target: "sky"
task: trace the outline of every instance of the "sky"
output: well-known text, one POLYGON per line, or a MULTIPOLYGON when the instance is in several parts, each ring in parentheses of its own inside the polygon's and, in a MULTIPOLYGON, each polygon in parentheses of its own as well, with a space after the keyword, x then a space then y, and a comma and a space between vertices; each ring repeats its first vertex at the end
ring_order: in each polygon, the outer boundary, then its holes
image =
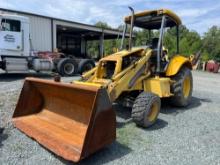
POLYGON ((183 24, 187 26, 190 30, 194 30, 203 35, 211 26, 215 25, 220 26, 220 0, 0 0, 0 8, 14 9, 15 10, 29 12, 37 14, 59 18, 89 24, 94 24, 99 21, 102 21, 107 23, 114 28, 116 28, 121 24, 123 24, 123 17, 129 14, 128 6, 132 6, 136 11, 148 10, 152 9, 165 8, 173 10, 177 15, 181 17, 183 24))

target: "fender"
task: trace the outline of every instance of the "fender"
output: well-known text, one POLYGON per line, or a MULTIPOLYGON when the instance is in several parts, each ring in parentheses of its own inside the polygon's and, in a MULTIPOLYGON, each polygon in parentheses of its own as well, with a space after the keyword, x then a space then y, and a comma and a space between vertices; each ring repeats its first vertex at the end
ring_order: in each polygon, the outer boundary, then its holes
POLYGON ((187 66, 190 69, 192 69, 192 65, 189 59, 190 58, 183 57, 185 56, 177 55, 173 57, 169 63, 165 73, 167 77, 168 76, 172 76, 178 73, 178 72, 183 65, 187 66))

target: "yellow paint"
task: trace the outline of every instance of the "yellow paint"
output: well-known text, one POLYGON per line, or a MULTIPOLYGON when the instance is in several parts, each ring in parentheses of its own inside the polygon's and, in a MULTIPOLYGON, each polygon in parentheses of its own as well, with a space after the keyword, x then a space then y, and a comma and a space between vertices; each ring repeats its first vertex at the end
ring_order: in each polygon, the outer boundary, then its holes
MULTIPOLYGON (((88 78, 85 82, 76 81, 73 82, 91 86, 104 87, 106 88, 112 101, 116 100, 121 94, 126 91, 143 90, 147 92, 151 92, 156 94, 160 97, 169 97, 172 95, 170 91, 170 87, 172 82, 170 78, 166 77, 161 77, 157 76, 149 78, 151 76, 151 72, 147 69, 149 64, 145 61, 148 61, 152 54, 152 50, 150 49, 145 50, 138 48, 139 49, 134 49, 130 51, 125 50, 103 58, 100 60, 96 68, 90 71, 83 75, 84 77, 88 78), (127 56, 129 55, 139 55, 140 59, 123 70, 122 69, 122 65, 123 57, 127 56), (103 78, 106 73, 105 67, 102 64, 109 61, 112 61, 116 63, 114 73, 110 79, 103 78), (135 81, 130 88, 129 85, 131 81, 142 67, 146 67, 145 68, 144 74, 140 75, 135 81)), ((186 65, 191 68, 191 64, 189 59, 179 55, 172 58, 169 64, 166 72, 166 76, 170 76, 174 75, 178 72, 182 65, 186 65)), ((189 84, 186 79, 186 97, 189 84)))
POLYGON ((191 85, 190 77, 188 76, 184 79, 183 86, 183 94, 185 98, 189 98, 188 97, 190 93, 191 85))
POLYGON ((148 121, 152 122, 153 121, 156 119, 157 115, 159 112, 160 107, 159 106, 156 102, 154 102, 151 108, 151 110, 149 114, 147 116, 148 121))
MULTIPOLYGON (((160 97, 169 97, 173 95, 170 91, 170 87, 172 82, 170 78, 166 77, 161 77, 153 75, 149 69, 148 61, 152 54, 152 50, 148 48, 146 50, 142 48, 133 48, 131 51, 125 50, 118 52, 103 58, 99 61, 98 65, 93 69, 87 72, 83 75, 84 81, 74 81, 74 83, 82 84, 89 86, 94 86, 107 89, 111 101, 115 101, 123 92, 128 91, 133 91, 137 90, 142 91, 151 92, 158 95, 160 97), (126 68, 122 69, 123 58, 125 58, 128 56, 140 56, 139 60, 132 63, 126 68), (112 70, 113 74, 111 77, 106 78, 106 68, 105 63, 110 62, 115 63, 114 70, 112 70), (144 69, 143 73, 136 78, 134 77, 139 73, 142 67, 144 69)), ((175 55, 171 60, 166 71, 166 76, 171 76, 176 74, 183 65, 185 65, 191 68, 191 63, 189 59, 179 55, 175 55)), ((186 96, 187 96, 189 83, 188 84, 187 79, 185 85, 186 96)))
POLYGON ((189 61, 192 62, 195 57, 193 54, 189 56, 189 61))
MULTIPOLYGON (((181 25, 181 23, 182 23, 180 18, 173 12, 171 10, 165 9, 159 9, 157 10, 148 10, 136 13, 135 14, 134 16, 137 18, 138 17, 147 16, 152 14, 163 15, 167 15, 173 19, 176 23, 177 25, 181 25)), ((127 16, 126 18, 125 16, 125 21, 126 23, 130 23, 131 17, 132 16, 127 16)))
POLYGON ((165 76, 172 76, 178 73, 178 72, 183 65, 185 65, 191 69, 192 69, 191 63, 188 58, 178 55, 177 55, 173 57, 169 63, 168 67, 165 74, 167 75, 165 76))
POLYGON ((133 49, 130 51, 124 50, 114 54, 107 57, 102 58, 99 62, 96 68, 91 71, 88 72, 82 77, 87 79, 84 81, 75 81, 73 82, 92 86, 93 83, 95 87, 96 86, 101 87, 105 87, 107 90, 109 94, 111 100, 113 101, 119 97, 122 92, 127 91, 139 90, 143 90, 143 80, 150 76, 150 74, 147 68, 148 65, 147 65, 146 61, 148 61, 152 53, 152 49, 145 50, 141 48, 135 48, 137 49, 133 49), (123 57, 132 55, 139 56, 140 56, 139 60, 138 60, 130 65, 126 68, 122 70, 122 65, 123 57), (115 62, 115 68, 113 71, 114 73, 110 79, 105 78, 106 70, 104 62, 105 63, 110 61, 111 62, 115 62), (128 86, 131 81, 142 67, 144 67, 145 68, 144 73, 135 79, 134 84, 133 83, 131 87, 128 86))
MULTIPOLYGON (((122 92, 126 91, 137 90, 143 90, 143 87, 140 81, 140 83, 135 83, 133 87, 131 88, 129 88, 129 84, 130 82, 134 77, 139 70, 145 65, 146 65, 146 60, 147 62, 151 55, 151 50, 149 50, 145 55, 145 56, 135 63, 126 69, 125 68, 126 72, 122 73, 124 71, 120 72, 113 77, 113 82, 109 85, 108 89, 110 96, 111 100, 114 100, 118 98, 122 92), (115 80, 117 81, 114 81, 115 80)), ((138 82, 138 79, 135 81, 138 82)), ((138 78, 140 78, 139 76, 138 78)))
POLYGON ((135 53, 136 55, 136 53, 141 55, 144 50, 143 48, 132 48, 132 49, 131 51, 127 50, 123 50, 119 52, 115 53, 111 55, 109 55, 101 59, 100 60, 100 61, 104 61, 108 60, 113 61, 117 60, 118 58, 122 58, 122 57, 130 55, 135 53))
POLYGON ((94 68, 84 73, 83 73, 82 77, 85 78, 89 77, 94 74, 97 68, 98 67, 94 67, 94 68))
POLYGON ((158 96, 162 98, 163 97, 169 97, 173 94, 170 93, 170 85, 171 83, 170 78, 160 78, 156 77, 154 78, 150 78, 146 80, 144 80, 144 91, 149 92, 151 92, 158 95, 158 96))
POLYGON ((84 82, 78 81, 74 81, 73 83, 83 85, 90 86, 101 87, 103 85, 101 84, 96 83, 84 82))
MULTIPOLYGON (((123 92, 128 91, 133 91, 137 90, 155 93, 160 97, 169 97, 172 95, 170 91, 170 86, 172 82, 170 78, 166 77, 161 77, 157 76, 149 78, 152 74, 148 69, 148 61, 152 54, 152 50, 150 49, 145 50, 138 48, 140 49, 134 49, 129 52, 125 50, 103 58, 100 60, 96 68, 88 72, 85 77, 89 78, 84 82, 76 81, 74 82, 91 86, 103 87, 107 89, 109 96, 112 101, 116 100, 123 92), (114 73, 111 78, 107 79, 103 77, 106 73, 105 67, 101 63, 111 61, 115 62, 115 70, 113 70, 114 73), (122 62, 124 57, 130 55, 140 56, 140 59, 133 63, 123 70, 122 69, 122 62), (143 67, 145 68, 144 73, 137 77, 133 83, 131 87, 129 87, 129 84, 135 76, 143 67), (89 75, 92 77, 87 77, 89 75)), ((168 68, 167 75, 174 74, 177 72, 182 65, 190 61, 186 58, 181 56, 175 56, 171 61, 168 68)))
POLYGON ((117 47, 113 47, 113 49, 112 49, 114 53, 119 52, 119 49, 117 47))

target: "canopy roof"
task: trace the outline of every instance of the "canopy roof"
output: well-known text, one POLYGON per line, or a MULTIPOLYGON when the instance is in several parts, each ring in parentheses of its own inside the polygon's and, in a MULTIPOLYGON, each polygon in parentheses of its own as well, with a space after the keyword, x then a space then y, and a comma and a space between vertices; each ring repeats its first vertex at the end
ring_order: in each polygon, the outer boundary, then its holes
MULTIPOLYGON (((170 10, 166 9, 160 9, 156 10, 149 10, 141 12, 135 13, 134 15, 135 19, 134 22, 134 26, 146 29, 158 29, 161 27, 162 17, 164 14, 166 17, 166 27, 171 27, 182 24, 181 23, 181 20, 175 13, 170 10)), ((125 16, 125 22, 128 24, 130 24, 131 20, 131 16, 127 16, 126 18, 125 16)))

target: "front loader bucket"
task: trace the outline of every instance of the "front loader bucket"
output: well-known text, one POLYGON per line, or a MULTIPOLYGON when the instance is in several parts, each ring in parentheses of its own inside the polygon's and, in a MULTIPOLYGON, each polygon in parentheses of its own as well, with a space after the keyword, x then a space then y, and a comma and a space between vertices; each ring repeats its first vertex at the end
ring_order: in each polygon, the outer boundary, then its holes
POLYGON ((44 80, 33 78, 26 78, 17 106, 13 115, 13 122, 15 126, 23 132, 37 141, 45 147, 65 159, 77 162, 114 141, 116 137, 116 117, 114 112, 106 90, 96 87, 85 85, 61 83, 48 80, 44 80))

